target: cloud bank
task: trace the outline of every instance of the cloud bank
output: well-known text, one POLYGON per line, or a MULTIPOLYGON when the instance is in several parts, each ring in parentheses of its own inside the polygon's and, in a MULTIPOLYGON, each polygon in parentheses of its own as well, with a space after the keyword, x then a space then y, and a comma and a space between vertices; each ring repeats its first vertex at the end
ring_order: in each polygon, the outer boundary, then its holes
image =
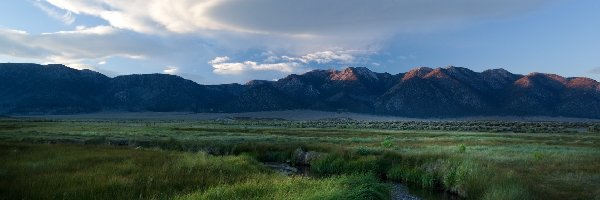
POLYGON ((273 52, 266 52, 261 55, 264 57, 260 62, 255 61, 233 62, 229 56, 218 56, 208 62, 213 68, 214 73, 222 75, 239 75, 251 71, 274 71, 286 74, 293 73, 302 73, 320 65, 340 65, 359 64, 353 53, 358 55, 359 53, 363 55, 371 52, 353 51, 323 51, 319 52, 315 52, 300 56, 297 57, 284 55, 280 56, 273 55, 273 52))
POLYGON ((299 54, 330 50, 337 48, 350 49, 378 49, 377 45, 395 34, 429 31, 455 26, 459 24, 526 12, 554 0, 449 0, 445 1, 433 0, 380 0, 375 2, 362 0, 304 0, 300 1, 272 0, 188 0, 171 1, 167 0, 81 0, 77 1, 65 0, 46 0, 50 4, 71 13, 90 15, 106 20, 110 25, 120 29, 125 29, 147 34, 191 34, 218 40, 220 44, 232 49, 250 46, 280 51, 292 51, 299 54))
POLYGON ((63 12, 60 10, 51 7, 45 3, 40 1, 34 1, 33 4, 35 6, 51 17, 58 20, 67 25, 73 24, 74 23, 76 19, 74 15, 69 11, 63 12))
POLYGON ((154 44, 151 40, 124 33, 107 26, 99 26, 88 28, 81 27, 73 31, 63 31, 51 33, 34 34, 30 34, 23 31, 11 30, 0 30, 0 54, 8 55, 16 57, 38 59, 47 61, 49 63, 57 63, 66 64, 72 67, 79 68, 84 68, 82 61, 87 60, 103 59, 111 57, 123 57, 137 59, 142 58, 148 55, 157 55, 159 50, 148 49, 147 46, 154 44))
POLYGON ((376 2, 360 0, 313 0, 293 1, 271 0, 182 0, 178 1, 158 0, 133 0, 129 1, 115 0, 82 0, 78 1, 64 0, 46 0, 51 4, 69 12, 96 16, 106 20, 113 26, 145 33, 153 33, 165 31, 179 33, 191 33, 206 30, 220 30, 264 34, 279 34, 300 37, 306 37, 348 32, 364 30, 368 32, 377 32, 386 29, 393 29, 401 31, 410 31, 430 28, 441 23, 472 19, 476 19, 510 15, 532 9, 547 1, 537 0, 450 0, 446 1, 430 0, 381 0, 376 2))
POLYGON ((354 0, 301 0, 180 0, 176 1, 162 0, 47 0, 31 2, 42 11, 65 24, 79 25, 75 29, 41 34, 33 34, 7 29, 0 30, 0 54, 16 57, 41 60, 45 62, 62 63, 72 67, 83 68, 93 65, 100 67, 113 64, 110 58, 125 58, 131 60, 144 60, 155 65, 155 71, 171 74, 202 74, 211 73, 223 76, 249 76, 261 73, 260 77, 268 78, 267 72, 278 77, 282 74, 297 73, 314 68, 326 68, 373 63, 367 58, 377 53, 392 35, 409 34, 434 31, 466 23, 514 15, 535 9, 553 0, 449 0, 445 1, 431 0, 382 0, 376 1, 354 0), (103 20, 104 24, 75 24, 79 15, 91 16, 103 20))

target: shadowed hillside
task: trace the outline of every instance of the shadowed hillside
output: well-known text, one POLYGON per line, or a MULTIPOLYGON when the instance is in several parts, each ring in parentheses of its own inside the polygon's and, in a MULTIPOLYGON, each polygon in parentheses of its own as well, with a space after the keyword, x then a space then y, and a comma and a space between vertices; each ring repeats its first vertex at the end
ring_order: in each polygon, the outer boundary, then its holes
POLYGON ((245 84, 201 85, 174 75, 157 74, 117 76, 113 79, 89 70, 75 70, 62 65, 15 64, 0 64, 0 114, 60 114, 87 113, 101 111, 156 111, 165 112, 180 111, 203 112, 239 112, 305 109, 332 111, 344 111, 414 117, 445 117, 503 115, 534 116, 552 116, 600 118, 600 83, 590 78, 567 78, 552 74, 534 73, 526 75, 513 74, 503 69, 487 70, 481 73, 458 67, 438 68, 434 69, 423 67, 399 74, 375 73, 366 68, 348 68, 341 71, 329 70, 314 70, 301 75, 293 74, 276 81, 251 81, 245 84))

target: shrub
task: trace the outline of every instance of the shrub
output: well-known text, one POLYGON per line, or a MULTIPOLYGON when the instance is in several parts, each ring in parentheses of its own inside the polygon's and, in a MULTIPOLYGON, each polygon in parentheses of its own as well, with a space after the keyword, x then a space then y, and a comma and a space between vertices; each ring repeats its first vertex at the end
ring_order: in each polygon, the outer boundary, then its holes
POLYGON ((356 153, 359 155, 368 155, 373 153, 373 151, 368 148, 364 146, 361 146, 356 149, 356 153))
POLYGON ((543 160, 544 156, 545 155, 541 152, 537 151, 532 153, 533 158, 537 161, 539 161, 543 160))
POLYGON ((459 145, 458 150, 459 153, 463 153, 466 152, 466 146, 464 144, 460 144, 462 145, 459 145))
POLYGON ((480 196, 483 190, 486 186, 485 181, 490 178, 485 170, 481 169, 481 166, 470 160, 450 160, 445 162, 445 166, 441 173, 442 175, 442 183, 445 188, 450 191, 458 194, 464 197, 475 197, 480 196))
POLYGON ((381 143, 382 147, 387 148, 392 148, 394 145, 394 141, 393 143, 394 138, 392 137, 388 137, 384 139, 381 143))

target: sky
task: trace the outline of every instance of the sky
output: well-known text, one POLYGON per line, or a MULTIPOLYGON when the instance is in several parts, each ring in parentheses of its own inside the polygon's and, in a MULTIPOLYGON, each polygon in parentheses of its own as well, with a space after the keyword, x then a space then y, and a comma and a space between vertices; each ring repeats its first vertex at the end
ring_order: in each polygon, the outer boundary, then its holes
POLYGON ((299 74, 316 69, 342 69, 348 67, 367 67, 376 72, 401 73, 420 66, 437 67, 457 66, 479 71, 496 68, 504 68, 514 73, 525 74, 532 72, 552 73, 570 77, 582 76, 600 80, 600 1, 593 0, 327 0, 89 0, 3 0, 0 4, 0 62, 57 63, 78 69, 91 69, 112 77, 120 75, 158 73, 173 74, 204 84, 241 83, 256 79, 275 80, 292 73, 299 74))

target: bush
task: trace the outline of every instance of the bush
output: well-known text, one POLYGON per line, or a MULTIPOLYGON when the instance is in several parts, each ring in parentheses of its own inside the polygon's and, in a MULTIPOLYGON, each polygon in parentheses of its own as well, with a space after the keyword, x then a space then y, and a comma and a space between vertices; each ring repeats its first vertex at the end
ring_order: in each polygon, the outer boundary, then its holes
POLYGON ((484 190, 487 186, 487 182, 492 176, 482 169, 480 165, 470 160, 447 160, 442 170, 442 183, 445 188, 450 191, 460 195, 460 196, 473 198, 481 196, 484 190))
POLYGON ((373 151, 368 148, 364 146, 361 146, 356 149, 356 153, 359 155, 368 155, 373 153, 373 151))
POLYGON ((537 161, 539 161, 543 160, 544 156, 545 155, 541 152, 537 151, 532 153, 533 158, 537 161))
POLYGON ((394 145, 394 141, 393 143, 394 138, 392 137, 388 137, 384 139, 385 140, 381 142, 382 147, 387 148, 392 148, 394 145))
POLYGON ((464 144, 460 144, 462 145, 459 145, 458 150, 459 153, 463 153, 466 152, 466 146, 464 144))

